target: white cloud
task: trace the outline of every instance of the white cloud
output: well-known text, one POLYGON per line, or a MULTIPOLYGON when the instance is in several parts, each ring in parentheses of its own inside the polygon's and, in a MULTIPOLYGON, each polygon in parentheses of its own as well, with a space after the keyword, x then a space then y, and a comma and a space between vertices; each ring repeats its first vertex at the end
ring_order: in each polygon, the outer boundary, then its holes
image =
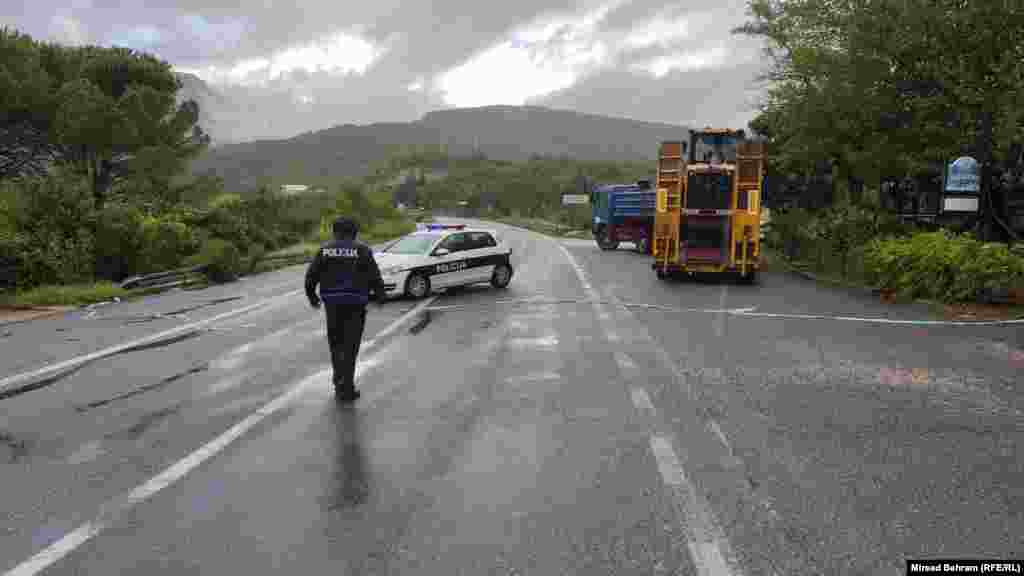
POLYGON ((612 0, 585 14, 549 15, 509 34, 507 38, 437 77, 435 83, 448 105, 463 107, 503 104, 520 105, 573 86, 590 75, 625 63, 626 68, 661 78, 674 71, 690 71, 722 67, 735 55, 726 40, 709 48, 700 38, 701 32, 715 26, 714 15, 706 12, 680 14, 677 10, 663 10, 654 17, 627 30, 601 30, 600 26, 611 11, 622 4, 622 0, 612 0), (629 61, 650 48, 658 48, 667 53, 634 62, 629 61), (679 44, 685 40, 690 49, 682 49, 679 44))
POLYGON ((657 16, 638 26, 633 27, 627 35, 623 43, 625 48, 637 50, 659 46, 663 47, 669 45, 678 40, 689 37, 691 30, 701 28, 695 20, 702 19, 696 15, 673 16, 666 12, 662 12, 657 16))
POLYGON ((292 72, 325 73, 333 75, 353 74, 363 74, 378 60, 385 50, 356 35, 345 33, 338 33, 321 41, 292 47, 265 58, 246 59, 227 66, 210 66, 181 70, 198 76, 208 82, 218 84, 265 85, 292 72))
POLYGON ((80 22, 80 21, 70 16, 54 16, 51 21, 50 27, 52 36, 59 42, 77 46, 86 44, 88 41, 88 36, 80 22))
POLYGON ((442 74, 436 80, 436 86, 443 94, 447 104, 459 107, 471 107, 496 104, 521 105, 529 100, 564 89, 574 84, 582 77, 607 65, 611 54, 608 46, 596 33, 597 27, 614 7, 621 4, 623 0, 614 0, 584 15, 551 17, 512 32, 509 39, 497 44, 442 74))
POLYGON ((729 54, 727 49, 723 44, 711 49, 697 52, 684 53, 675 53, 657 57, 645 62, 633 65, 633 69, 647 72, 657 78, 661 78, 673 71, 693 71, 719 67, 724 64, 729 54))

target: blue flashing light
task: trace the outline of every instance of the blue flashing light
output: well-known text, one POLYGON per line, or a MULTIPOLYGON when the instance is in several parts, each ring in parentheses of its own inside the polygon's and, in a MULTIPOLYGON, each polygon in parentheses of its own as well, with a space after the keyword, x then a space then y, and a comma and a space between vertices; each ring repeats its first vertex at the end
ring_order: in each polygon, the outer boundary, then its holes
POLYGON ((460 224, 456 225, 452 224, 427 224, 427 230, 461 230, 465 228, 465 224, 460 224))

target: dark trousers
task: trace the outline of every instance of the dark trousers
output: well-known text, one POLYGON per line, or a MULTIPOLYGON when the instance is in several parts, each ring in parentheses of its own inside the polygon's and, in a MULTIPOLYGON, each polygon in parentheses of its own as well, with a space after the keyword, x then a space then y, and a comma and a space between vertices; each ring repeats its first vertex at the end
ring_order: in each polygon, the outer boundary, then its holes
POLYGON ((354 390, 354 376, 357 358, 365 326, 366 314, 366 307, 362 305, 332 304, 324 304, 327 320, 327 334, 331 355, 335 388, 340 392, 350 392, 354 390))

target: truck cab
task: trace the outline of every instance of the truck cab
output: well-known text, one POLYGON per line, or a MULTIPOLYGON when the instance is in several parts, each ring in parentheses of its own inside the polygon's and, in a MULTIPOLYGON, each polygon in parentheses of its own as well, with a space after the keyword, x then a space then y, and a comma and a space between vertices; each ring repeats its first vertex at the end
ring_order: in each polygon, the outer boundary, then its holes
POLYGON ((764 151, 763 144, 747 141, 742 130, 714 129, 691 131, 689 141, 663 142, 660 146, 657 185, 657 207, 655 219, 654 268, 662 278, 679 273, 711 273, 736 274, 746 281, 754 281, 760 266, 760 197, 763 189, 764 151))

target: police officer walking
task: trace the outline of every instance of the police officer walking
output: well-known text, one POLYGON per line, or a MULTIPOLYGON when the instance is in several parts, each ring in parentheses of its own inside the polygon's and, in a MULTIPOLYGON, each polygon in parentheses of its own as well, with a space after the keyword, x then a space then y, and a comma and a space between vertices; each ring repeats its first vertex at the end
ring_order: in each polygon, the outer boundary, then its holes
POLYGON ((379 302, 383 302, 384 292, 382 278, 370 247, 356 240, 358 229, 356 222, 346 218, 338 218, 333 225, 334 239, 320 248, 306 272, 305 289, 311 305, 319 309, 321 301, 325 304, 328 342, 330 349, 333 372, 333 381, 337 399, 345 403, 354 402, 361 394, 356 390, 354 380, 356 361, 365 325, 367 303, 372 298, 379 302), (318 284, 320 296, 316 296, 318 284))

